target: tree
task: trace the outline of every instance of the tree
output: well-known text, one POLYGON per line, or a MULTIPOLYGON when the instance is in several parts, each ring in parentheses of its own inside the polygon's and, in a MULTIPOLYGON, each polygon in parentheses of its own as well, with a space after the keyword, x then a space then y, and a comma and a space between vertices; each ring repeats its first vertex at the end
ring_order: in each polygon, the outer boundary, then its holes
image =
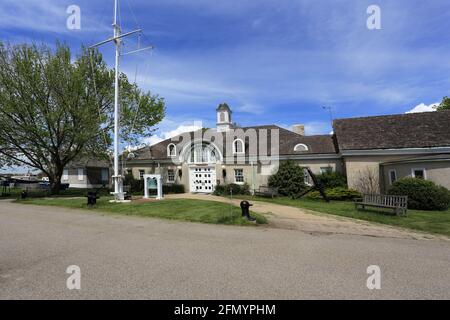
POLYGON ((268 181, 270 187, 275 187, 279 188, 279 193, 285 195, 290 196, 294 198, 299 194, 306 189, 305 180, 305 173, 304 168, 296 164, 294 161, 289 160, 281 163, 279 167, 277 172, 270 176, 268 181))
MULTIPOLYGON (((40 170, 49 177, 53 194, 59 192, 64 167, 72 161, 88 157, 109 158, 112 141, 114 97, 114 72, 108 68, 99 52, 83 48, 80 54, 72 60, 71 51, 67 46, 58 43, 54 50, 45 45, 6 45, 0 42, 0 157, 12 164, 29 166, 40 170)), ((148 92, 144 92, 129 82, 125 74, 121 74, 119 83, 121 91, 120 99, 121 111, 122 139, 131 143, 136 142, 140 136, 154 132, 153 126, 160 122, 165 114, 164 100, 148 92)))
POLYGON ((437 108, 437 111, 448 110, 450 110, 450 98, 446 96, 445 96, 442 101, 437 108))
POLYGON ((358 170, 358 175, 356 179, 355 184, 356 189, 362 193, 367 194, 378 194, 380 191, 380 184, 379 173, 376 169, 372 167, 367 166, 362 170, 358 170))

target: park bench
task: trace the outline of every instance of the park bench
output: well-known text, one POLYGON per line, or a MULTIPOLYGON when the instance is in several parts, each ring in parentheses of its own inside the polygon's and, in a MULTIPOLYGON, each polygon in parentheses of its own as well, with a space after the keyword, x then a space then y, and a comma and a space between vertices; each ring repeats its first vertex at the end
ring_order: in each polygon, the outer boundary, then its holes
POLYGON ((271 187, 265 186, 260 186, 259 189, 254 191, 254 195, 261 196, 269 196, 273 198, 276 196, 278 196, 278 188, 271 187))
POLYGON ((362 199, 358 199, 355 203, 355 208, 357 209, 362 208, 360 209, 365 209, 365 207, 371 207, 392 209, 396 215, 406 215, 407 209, 408 197, 406 196, 391 195, 371 194, 364 194, 362 199))

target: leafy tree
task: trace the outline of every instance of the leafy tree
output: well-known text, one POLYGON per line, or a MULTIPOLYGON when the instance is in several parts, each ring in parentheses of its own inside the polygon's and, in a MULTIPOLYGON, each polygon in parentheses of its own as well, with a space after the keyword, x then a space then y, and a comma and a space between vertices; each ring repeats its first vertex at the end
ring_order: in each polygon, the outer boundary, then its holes
POLYGON ((306 189, 305 180, 305 175, 304 168, 296 164, 294 161, 288 160, 289 161, 282 162, 279 167, 277 172, 270 176, 268 181, 270 187, 279 187, 279 193, 285 195, 290 196, 294 198, 299 194, 306 189))
MULTIPOLYGON (((72 57, 70 49, 65 45, 58 43, 54 50, 45 45, 7 45, 0 42, 0 158, 5 159, 9 164, 24 165, 39 169, 49 177, 53 193, 59 193, 63 168, 73 161, 86 157, 109 158, 112 141, 114 98, 114 71, 108 68, 100 53, 83 48, 77 57, 72 57)), ((144 92, 135 85, 130 83, 125 74, 120 74, 120 87, 121 123, 123 127, 121 138, 131 143, 137 141, 139 136, 153 132, 153 126, 160 122, 165 114, 164 100, 148 92, 144 92)))
POLYGON ((447 97, 444 97, 442 101, 437 108, 437 111, 448 110, 450 110, 450 98, 446 96, 447 97))

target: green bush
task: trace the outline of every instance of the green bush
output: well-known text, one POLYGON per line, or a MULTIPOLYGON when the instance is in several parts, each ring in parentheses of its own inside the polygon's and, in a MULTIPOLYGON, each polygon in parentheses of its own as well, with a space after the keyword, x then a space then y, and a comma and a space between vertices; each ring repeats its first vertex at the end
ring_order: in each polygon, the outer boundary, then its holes
POLYGON ((144 191, 144 180, 136 179, 134 177, 131 173, 127 174, 126 173, 124 180, 124 184, 125 186, 129 185, 131 188, 131 192, 134 193, 143 193, 144 191))
POLYGON ((408 196, 408 208, 422 210, 447 210, 450 205, 450 191, 443 187, 437 185, 431 181, 426 180, 419 178, 411 178, 407 177, 396 181, 388 190, 388 194, 395 195, 403 195, 408 196))
MULTIPOLYGON (((330 200, 343 201, 353 200, 357 198, 360 198, 361 196, 360 192, 357 191, 352 189, 348 189, 343 187, 338 187, 334 188, 326 189, 325 192, 327 196, 330 200)), ((320 195, 319 191, 313 191, 309 193, 308 193, 306 197, 312 199, 322 199, 321 195, 320 195)))
POLYGON ((214 191, 214 195, 223 196, 224 196, 230 195, 231 191, 233 195, 249 195, 250 193, 250 188, 249 186, 246 182, 242 185, 231 183, 233 184, 228 184, 218 185, 216 186, 214 191))
POLYGON ((185 193, 185 189, 184 185, 180 184, 166 184, 168 185, 163 185, 163 194, 178 194, 185 193))
POLYGON ((325 188, 335 188, 339 187, 346 188, 347 186, 347 181, 345 176, 340 173, 336 172, 326 172, 316 176, 319 183, 325 188))
POLYGON ((305 184, 305 177, 304 168, 297 165, 294 161, 289 160, 281 163, 277 172, 271 176, 270 176, 268 181, 270 187, 277 187, 280 194, 288 196, 295 198, 296 197, 307 188, 305 184))

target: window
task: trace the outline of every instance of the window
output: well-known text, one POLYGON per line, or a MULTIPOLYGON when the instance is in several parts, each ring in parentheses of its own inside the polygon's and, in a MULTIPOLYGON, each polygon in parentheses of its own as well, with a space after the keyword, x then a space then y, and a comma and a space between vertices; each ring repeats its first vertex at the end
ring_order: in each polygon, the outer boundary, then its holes
POLYGON ((191 149, 189 158, 190 163, 216 163, 220 157, 220 156, 217 152, 217 151, 212 145, 206 144, 195 144, 191 149))
POLYGON ((395 169, 391 169, 389 172, 389 180, 391 185, 397 180, 397 176, 396 171, 395 169))
POLYGON ((412 177, 417 178, 426 179, 426 170, 422 168, 417 168, 419 169, 412 169, 412 177))
POLYGON ((222 112, 220 114, 220 122, 225 122, 225 114, 226 113, 222 112))
POLYGON ((62 179, 64 180, 68 180, 69 178, 69 171, 68 169, 64 169, 63 172, 62 179))
POLYGON ((109 181, 109 173, 108 168, 102 168, 101 171, 101 179, 102 183, 105 183, 109 181))
POLYGON ((84 179, 84 169, 82 168, 78 168, 78 179, 79 181, 83 181, 84 179))
POLYGON ((244 180, 243 169, 235 169, 235 182, 238 183, 244 183, 244 180))
POLYGON ((145 170, 139 170, 139 177, 142 181, 143 180, 145 172, 145 170))
POLYGON ((294 147, 294 151, 299 152, 303 151, 307 151, 309 150, 307 146, 304 144, 298 144, 294 147))
POLYGON ((176 156, 176 146, 173 144, 169 144, 168 147, 167 152, 169 157, 173 157, 176 156))
POLYGON ((246 152, 244 150, 244 142, 240 139, 236 139, 233 143, 233 153, 237 154, 246 152))
POLYGON ((175 171, 173 169, 169 169, 168 172, 168 182, 174 182, 175 180, 175 171))
POLYGON ((321 174, 331 173, 333 172, 333 168, 329 166, 330 167, 321 167, 320 170, 321 174))

